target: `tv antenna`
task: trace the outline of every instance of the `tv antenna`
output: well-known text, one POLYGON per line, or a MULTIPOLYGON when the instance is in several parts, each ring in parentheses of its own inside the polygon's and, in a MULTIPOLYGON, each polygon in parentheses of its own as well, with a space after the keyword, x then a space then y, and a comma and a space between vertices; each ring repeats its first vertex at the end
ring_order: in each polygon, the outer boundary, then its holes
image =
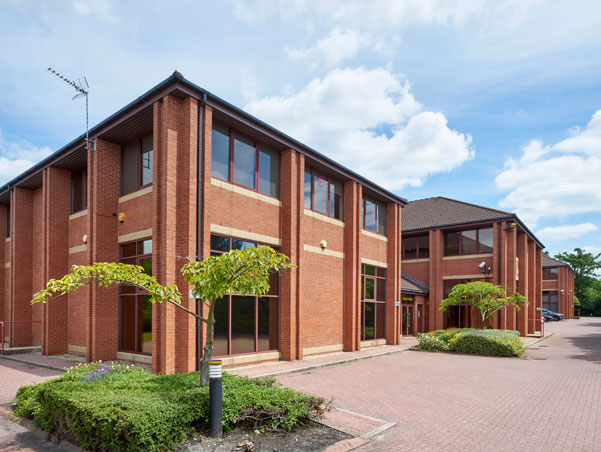
POLYGON ((71 80, 65 77, 51 67, 47 68, 51 73, 64 81, 75 89, 77 93, 72 100, 78 99, 85 96, 86 104, 86 130, 85 151, 90 150, 95 151, 95 142, 89 140, 89 126, 88 103, 89 86, 86 77, 83 77, 75 80, 71 80))

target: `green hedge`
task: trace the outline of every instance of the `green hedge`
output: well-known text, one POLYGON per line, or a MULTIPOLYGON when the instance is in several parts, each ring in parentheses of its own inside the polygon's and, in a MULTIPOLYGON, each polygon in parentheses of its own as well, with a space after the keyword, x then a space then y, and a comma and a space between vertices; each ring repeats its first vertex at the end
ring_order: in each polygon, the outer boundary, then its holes
POLYGON ((479 329, 451 329, 447 330, 439 330, 418 335, 419 347, 426 350, 441 351, 453 351, 461 353, 468 353, 491 356, 521 356, 524 351, 524 345, 518 331, 509 330, 479 329))
MULTIPOLYGON (((25 386, 18 391, 16 414, 32 419, 36 425, 61 437, 69 439, 84 449, 110 451, 170 451, 196 430, 203 429, 208 423, 208 386, 200 388, 198 372, 166 376, 152 375, 139 368, 115 363, 93 363, 78 366, 56 379, 32 386, 25 386)), ((224 374, 223 426, 226 431, 237 427, 289 430, 321 415, 323 399, 300 393, 279 386, 273 378, 252 379, 224 374)))

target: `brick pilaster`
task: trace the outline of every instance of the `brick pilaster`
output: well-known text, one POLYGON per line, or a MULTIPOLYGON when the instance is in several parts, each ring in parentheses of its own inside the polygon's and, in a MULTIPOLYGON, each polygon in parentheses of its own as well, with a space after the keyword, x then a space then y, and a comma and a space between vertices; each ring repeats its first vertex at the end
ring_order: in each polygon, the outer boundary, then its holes
MULTIPOLYGON (((528 251, 528 237, 525 232, 520 231, 517 235, 517 254, 519 261, 518 273, 519 277, 518 284, 518 292, 527 298, 530 290, 529 285, 529 275, 530 257, 528 251)), ((526 336, 528 332, 529 314, 528 305, 523 302, 520 306, 520 311, 517 312, 517 328, 522 336, 526 336)))
POLYGON ((536 243, 532 240, 528 240, 528 293, 523 293, 529 302, 528 308, 528 334, 534 334, 536 330, 536 253, 536 243))
POLYGON ((9 279, 4 277, 10 269, 5 265, 11 261, 7 258, 8 252, 7 252, 10 246, 10 240, 6 241, 7 233, 7 228, 8 214, 9 210, 7 205, 0 204, 0 320, 8 320, 6 314, 9 301, 8 294, 6 290, 6 283, 9 279))
POLYGON ((429 233, 430 248, 429 261, 429 286, 428 319, 428 331, 443 329, 443 316, 445 313, 439 310, 441 302, 443 298, 443 267, 444 245, 444 238, 442 230, 431 230, 429 233))
POLYGON ((347 181, 344 185, 344 218, 345 222, 344 235, 344 307, 343 347, 345 351, 356 351, 360 349, 361 317, 360 313, 361 305, 361 280, 359 253, 359 242, 361 227, 360 217, 361 213, 361 186, 354 181, 347 181))
POLYGON ((387 344, 398 344, 400 340, 400 313, 401 307, 396 307, 395 302, 401 299, 401 235, 401 208, 399 204, 395 203, 387 203, 387 224, 386 229, 388 241, 387 246, 386 312, 386 324, 385 328, 387 344))

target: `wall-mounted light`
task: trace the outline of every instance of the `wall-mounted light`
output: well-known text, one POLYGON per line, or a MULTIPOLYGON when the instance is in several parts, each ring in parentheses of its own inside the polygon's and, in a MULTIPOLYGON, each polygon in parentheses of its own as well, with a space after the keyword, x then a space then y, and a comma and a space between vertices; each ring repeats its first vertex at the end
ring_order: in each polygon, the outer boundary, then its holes
POLYGON ((482 273, 486 275, 491 273, 492 269, 491 267, 487 266, 485 261, 482 261, 478 266, 482 272, 482 273))
POLYGON ((118 219, 119 223, 124 223, 125 219, 125 214, 122 212, 118 214, 118 219))
POLYGON ((320 245, 321 249, 324 250, 327 248, 327 241, 325 240, 321 240, 320 245))
POLYGON ((566 293, 565 292, 564 288, 563 290, 562 288, 560 292, 562 293, 560 294, 562 294, 566 293))
POLYGON ((88 239, 86 234, 84 234, 82 239, 84 244, 87 244, 87 241, 88 239))
POLYGON ((512 231, 517 227, 517 223, 513 222, 513 223, 508 224, 507 228, 503 229, 506 231, 512 231))

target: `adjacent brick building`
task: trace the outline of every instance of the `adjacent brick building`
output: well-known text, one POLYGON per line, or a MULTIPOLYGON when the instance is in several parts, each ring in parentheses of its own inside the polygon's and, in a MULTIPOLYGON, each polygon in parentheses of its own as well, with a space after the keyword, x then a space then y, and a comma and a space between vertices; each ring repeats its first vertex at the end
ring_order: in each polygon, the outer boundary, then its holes
MULTIPOLYGON (((39 322, 9 325, 5 335, 11 346, 41 344, 44 354, 81 353, 89 360, 126 359, 150 363, 156 373, 182 372, 195 369, 204 336, 193 318, 169 304, 149 305, 143 291, 128 287, 106 289, 89 286, 41 305, 30 306, 31 295, 42 288, 48 279, 63 276, 72 265, 108 261, 140 264, 163 284, 178 284, 184 296, 190 292, 179 271, 186 257, 202 257, 265 243, 288 255, 297 267, 272 281, 272 292, 263 298, 232 296, 218 302, 215 351, 229 363, 278 359, 293 360, 317 353, 354 350, 384 343, 397 344, 401 335, 401 207, 407 202, 174 73, 173 75, 89 131, 96 149, 87 150, 81 136, 0 189, 0 320, 39 322)), ((184 303, 189 309, 200 309, 196 300, 185 298, 184 303)))
POLYGON ((542 288, 542 307, 551 311, 564 314, 565 318, 574 318, 574 274, 569 264, 545 255, 543 255, 542 260, 543 273, 542 288))
MULTIPOLYGON (((455 284, 477 280, 486 281, 503 287, 509 295, 518 290, 531 304, 522 306, 520 312, 513 308, 506 308, 494 317, 492 327, 519 330, 522 335, 541 334, 542 280, 542 245, 515 214, 442 197, 436 197, 409 202, 403 210, 403 272, 422 283, 423 288, 428 287, 428 297, 423 300, 425 305, 422 328, 427 331, 451 327, 480 327, 480 318, 475 308, 468 305, 451 307, 446 313, 439 310, 441 300, 445 298, 455 284)), ((410 294, 403 290, 403 301, 410 294)))

